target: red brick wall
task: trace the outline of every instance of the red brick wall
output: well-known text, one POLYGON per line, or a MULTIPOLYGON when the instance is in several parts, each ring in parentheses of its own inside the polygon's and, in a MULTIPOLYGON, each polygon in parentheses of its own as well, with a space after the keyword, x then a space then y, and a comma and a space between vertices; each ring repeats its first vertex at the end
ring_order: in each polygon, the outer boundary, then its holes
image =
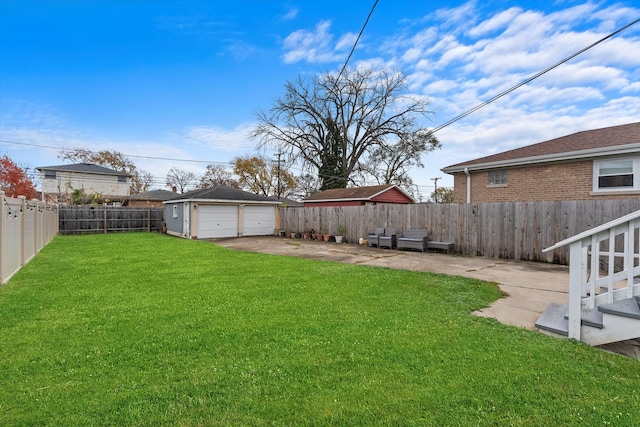
MULTIPOLYGON (((591 199, 624 199, 640 197, 640 194, 592 195, 593 183, 593 161, 588 160, 570 163, 558 163, 507 169, 507 186, 488 186, 488 171, 470 172, 472 185, 471 192, 471 203, 514 201, 586 200, 591 199)), ((467 203, 467 178, 464 173, 454 174, 454 203, 467 203)))

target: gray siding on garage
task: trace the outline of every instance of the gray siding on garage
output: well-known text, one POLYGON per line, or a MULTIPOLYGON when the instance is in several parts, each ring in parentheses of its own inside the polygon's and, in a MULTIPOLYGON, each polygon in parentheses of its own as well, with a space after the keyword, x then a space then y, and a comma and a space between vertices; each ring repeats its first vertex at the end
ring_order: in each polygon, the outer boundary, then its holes
POLYGON ((183 234, 184 205, 183 201, 178 203, 169 203, 165 204, 165 215, 167 231, 178 234, 183 234))

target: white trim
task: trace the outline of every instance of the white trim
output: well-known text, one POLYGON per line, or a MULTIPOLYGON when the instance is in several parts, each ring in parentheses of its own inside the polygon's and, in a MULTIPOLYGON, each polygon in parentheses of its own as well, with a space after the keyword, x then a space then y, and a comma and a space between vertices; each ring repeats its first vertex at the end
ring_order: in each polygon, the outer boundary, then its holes
POLYGON ((190 202, 208 204, 244 204, 251 205, 255 204, 276 205, 276 206, 282 203, 278 201, 263 201, 241 200, 217 199, 171 199, 163 202, 163 204, 177 203, 186 202, 190 202))
POLYGON ((593 175, 592 186, 592 194, 597 195, 602 195, 600 194, 615 192, 619 194, 625 194, 631 192, 637 192, 640 188, 640 156, 630 156, 628 157, 622 157, 599 159, 593 160, 593 166, 592 171, 593 175), (617 161, 632 161, 633 186, 627 187, 609 187, 599 188, 599 164, 606 162, 614 162, 617 161))
POLYGON ((579 241, 587 237, 595 235, 601 232, 617 226, 624 223, 635 219, 640 217, 640 210, 634 212, 607 223, 586 231, 561 241, 550 247, 543 249, 542 252, 548 252, 555 249, 565 246, 574 242, 579 241))
POLYGON ((567 152, 563 153, 557 153, 539 156, 532 156, 514 159, 456 166, 451 166, 440 169, 442 172, 450 174, 453 173, 464 172, 465 168, 471 171, 476 171, 494 168, 519 166, 570 160, 575 160, 593 158, 607 156, 612 156, 628 154, 636 154, 640 153, 640 143, 635 143, 618 146, 567 152))

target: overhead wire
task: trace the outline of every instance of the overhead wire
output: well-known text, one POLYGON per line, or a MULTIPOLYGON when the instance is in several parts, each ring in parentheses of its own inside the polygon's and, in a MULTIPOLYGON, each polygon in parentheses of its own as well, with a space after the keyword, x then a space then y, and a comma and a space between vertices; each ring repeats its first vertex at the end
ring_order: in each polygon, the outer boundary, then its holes
POLYGON ((640 22, 640 18, 622 27, 588 46, 578 51, 541 71, 526 79, 521 82, 485 101, 444 123, 429 131, 433 134, 467 116, 489 104, 521 87, 563 64, 597 45, 639 22, 640 22))
MULTIPOLYGON (((512 92, 583 53, 634 25, 640 22, 640 17, 591 44, 585 47, 556 63, 533 75, 508 89, 503 91, 498 94, 436 127, 429 132, 435 133, 445 128, 493 102, 512 92)), ((341 68, 336 80, 340 77, 346 68, 373 13, 377 5, 379 0, 375 0, 363 25, 351 49, 349 54, 341 68)), ((210 164, 232 164, 232 162, 221 162, 201 160, 181 159, 153 156, 131 155, 125 155, 129 157, 156 160, 199 163, 210 164)), ((55 149, 65 151, 70 151, 70 149, 44 145, 15 142, 16 141, 0 140, 0 142, 11 144, 55 149)), ((336 180, 341 176, 335 176, 336 180)))

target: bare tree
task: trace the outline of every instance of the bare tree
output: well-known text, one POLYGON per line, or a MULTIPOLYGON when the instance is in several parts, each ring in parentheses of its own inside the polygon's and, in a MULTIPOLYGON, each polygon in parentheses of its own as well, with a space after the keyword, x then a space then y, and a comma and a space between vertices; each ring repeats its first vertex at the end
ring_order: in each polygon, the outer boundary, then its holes
POLYGON ((199 188, 212 188, 220 185, 229 186, 235 188, 241 187, 237 180, 233 178, 232 172, 223 166, 218 164, 208 164, 205 172, 200 179, 199 188))
POLYGON ((294 82, 286 82, 284 96, 275 100, 272 108, 268 112, 262 111, 257 112, 259 123, 250 136, 259 139, 261 146, 271 145, 293 158, 301 159, 305 168, 309 170, 315 169, 321 182, 321 189, 344 187, 358 174, 373 174, 379 167, 386 166, 383 176, 385 181, 391 182, 407 175, 407 168, 397 167, 397 161, 410 161, 412 166, 421 166, 420 155, 439 147, 439 142, 428 130, 419 128, 417 119, 432 114, 427 100, 402 95, 405 89, 405 78, 401 73, 357 69, 343 74, 328 73, 314 76, 307 81, 301 78, 294 82), (392 160, 393 154, 403 152, 398 159, 392 160))
POLYGON ((171 168, 167 174, 166 179, 166 185, 170 188, 176 187, 177 191, 180 193, 184 193, 192 189, 198 181, 195 173, 175 168, 171 168))

